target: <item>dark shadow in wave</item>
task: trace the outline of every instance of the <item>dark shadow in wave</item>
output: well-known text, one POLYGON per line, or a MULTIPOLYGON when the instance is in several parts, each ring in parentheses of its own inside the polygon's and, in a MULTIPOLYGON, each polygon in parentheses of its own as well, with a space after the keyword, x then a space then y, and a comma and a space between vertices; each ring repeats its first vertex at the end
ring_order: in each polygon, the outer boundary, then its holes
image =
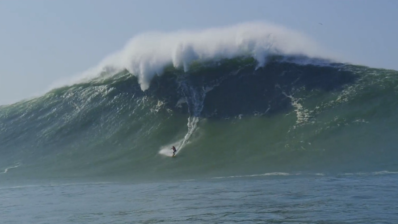
MULTIPOLYGON (((348 71, 345 71, 342 64, 331 64, 327 66, 304 65, 276 60, 270 62, 264 67, 256 69, 256 65, 253 61, 233 59, 234 60, 226 60, 218 64, 191 70, 187 74, 181 71, 171 69, 166 71, 164 75, 155 78, 152 82, 149 90, 137 94, 147 95, 156 98, 165 102, 168 108, 180 113, 189 113, 192 115, 192 108, 189 112, 188 107, 192 107, 194 101, 198 99, 197 95, 207 91, 203 104, 204 106, 199 116, 210 118, 224 118, 260 114, 266 114, 271 115, 277 113, 284 112, 292 109, 292 98, 290 97, 296 90, 313 91, 311 90, 332 91, 340 91, 345 85, 349 85, 355 82, 358 76, 348 71), (180 103, 185 99, 186 103, 180 103)), ((130 84, 130 90, 124 89, 128 91, 132 91, 130 84)))

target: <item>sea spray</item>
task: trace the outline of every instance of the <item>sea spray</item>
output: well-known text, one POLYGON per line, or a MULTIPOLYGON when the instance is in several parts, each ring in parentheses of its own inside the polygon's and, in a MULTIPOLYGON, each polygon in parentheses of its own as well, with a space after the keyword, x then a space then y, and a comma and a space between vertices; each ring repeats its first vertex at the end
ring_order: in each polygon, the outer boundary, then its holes
POLYGON ((188 78, 189 74, 185 75, 186 76, 179 77, 179 91, 184 99, 182 102, 185 102, 188 106, 188 111, 189 115, 187 125, 188 130, 183 139, 168 145, 166 147, 162 146, 159 152, 160 154, 170 156, 172 155, 170 145, 177 145, 177 150, 176 155, 181 151, 188 142, 190 138, 194 133, 197 128, 198 123, 200 119, 200 114, 202 111, 206 94, 211 88, 202 86, 198 88, 198 87, 193 86, 188 78))
MULTIPOLYGON (((69 84, 89 81, 94 78, 100 76, 104 78, 115 75, 124 70, 126 70, 138 78, 141 89, 145 91, 149 88, 152 79, 156 76, 163 75, 165 67, 171 65, 175 68, 182 68, 187 72, 192 62, 202 62, 228 58, 228 59, 245 56, 254 58, 257 63, 256 68, 266 66, 268 56, 277 54, 287 56, 285 60, 308 64, 315 63, 328 64, 330 59, 337 60, 337 56, 322 47, 311 38, 304 34, 294 30, 286 28, 282 26, 265 22, 254 22, 252 23, 244 23, 232 26, 223 27, 199 30, 191 30, 175 32, 149 32, 135 36, 126 44, 124 48, 106 57, 96 66, 85 71, 65 83, 69 84), (307 58, 292 58, 291 55, 303 55, 307 58), (316 57, 316 61, 311 59, 316 57)), ((57 86, 64 84, 59 82, 57 86)))

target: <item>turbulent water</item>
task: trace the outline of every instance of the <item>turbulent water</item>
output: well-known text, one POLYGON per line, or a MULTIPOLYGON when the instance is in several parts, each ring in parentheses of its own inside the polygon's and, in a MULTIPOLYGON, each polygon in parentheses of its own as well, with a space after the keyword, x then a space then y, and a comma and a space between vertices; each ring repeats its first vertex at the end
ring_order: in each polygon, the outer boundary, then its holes
POLYGON ((0 107, 0 151, 1 179, 25 178, 71 178, 111 180, 152 180, 176 178, 187 179, 205 177, 219 177, 260 174, 278 172, 293 174, 302 173, 350 173, 390 171, 398 170, 397 155, 398 103, 398 72, 340 63, 333 63, 304 56, 281 56, 275 55, 266 57, 264 66, 258 66, 258 60, 250 56, 200 61, 193 61, 186 69, 167 64, 160 76, 155 76, 146 90, 142 91, 142 81, 128 70, 123 70, 112 76, 105 71, 99 76, 83 82, 55 89, 40 97, 0 107), (170 158, 172 144, 178 149, 176 158, 170 158))

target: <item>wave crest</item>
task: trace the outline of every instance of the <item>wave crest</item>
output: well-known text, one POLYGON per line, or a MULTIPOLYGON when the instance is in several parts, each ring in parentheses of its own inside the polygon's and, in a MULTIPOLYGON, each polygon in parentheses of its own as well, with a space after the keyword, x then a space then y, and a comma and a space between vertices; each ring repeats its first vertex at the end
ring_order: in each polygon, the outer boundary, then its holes
POLYGON ((241 56, 249 56, 254 58, 258 61, 258 66, 262 66, 266 64, 267 55, 273 54, 284 55, 304 55, 308 57, 331 58, 326 56, 325 52, 315 41, 303 34, 280 26, 268 23, 246 23, 228 27, 203 30, 171 32, 150 32, 139 35, 131 39, 123 49, 107 57, 95 67, 83 73, 83 79, 91 78, 97 76, 105 71, 113 71, 108 75, 113 75, 125 69, 139 78, 139 82, 142 90, 147 90, 153 77, 162 74, 165 67, 171 64, 176 68, 183 68, 187 72, 191 62, 196 61, 204 61, 218 59, 228 59, 241 56))

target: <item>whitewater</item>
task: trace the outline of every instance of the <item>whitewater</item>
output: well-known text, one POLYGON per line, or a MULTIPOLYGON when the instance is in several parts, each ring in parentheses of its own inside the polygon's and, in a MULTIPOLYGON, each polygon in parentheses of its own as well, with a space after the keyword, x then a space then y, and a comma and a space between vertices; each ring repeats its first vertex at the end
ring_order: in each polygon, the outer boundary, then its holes
POLYGON ((236 221, 250 223, 268 222, 274 223, 393 223, 397 221, 395 201, 398 166, 397 159, 398 103, 398 72, 347 63, 302 33, 270 23, 245 23, 233 26, 200 30, 169 32, 149 32, 133 37, 124 48, 105 58, 95 66, 56 85, 44 95, 0 107, 0 193, 3 199, 0 203, 0 214, 7 223, 112 223, 177 223, 230 223, 236 221), (173 145, 177 148, 177 157, 171 158, 173 145))
POLYGON ((132 74, 137 76, 142 90, 149 89, 150 82, 155 75, 161 75, 165 67, 171 64, 176 68, 182 68, 187 72, 192 61, 204 61, 222 59, 229 59, 241 56, 249 56, 255 58, 259 67, 264 66, 266 62, 267 55, 273 54, 288 55, 305 55, 311 58, 322 58, 333 59, 335 56, 325 50, 309 37, 299 32, 269 23, 257 23, 244 23, 229 27, 190 31, 182 31, 169 33, 161 32, 148 32, 137 36, 131 39, 123 49, 107 57, 96 66, 84 72, 70 81, 74 82, 81 80, 86 80, 95 77, 104 72, 109 75, 113 75, 123 70, 127 70, 132 74))

